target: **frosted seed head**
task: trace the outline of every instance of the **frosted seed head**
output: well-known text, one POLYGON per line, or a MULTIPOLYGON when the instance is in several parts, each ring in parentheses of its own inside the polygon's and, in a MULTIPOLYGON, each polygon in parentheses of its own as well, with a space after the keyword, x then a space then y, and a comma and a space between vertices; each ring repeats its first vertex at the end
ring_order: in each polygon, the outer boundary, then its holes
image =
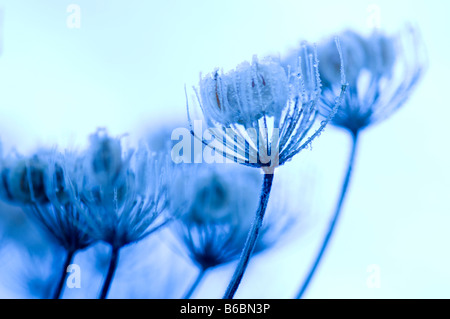
POLYGON ((219 74, 217 71, 202 78, 200 82, 200 93, 203 110, 206 116, 213 121, 224 125, 235 124, 249 125, 257 121, 265 115, 270 116, 274 116, 279 115, 286 106, 289 93, 288 79, 285 71, 280 64, 269 58, 259 61, 254 57, 252 63, 246 62, 241 63, 234 69, 225 74, 219 74))
MULTIPOLYGON (((348 40, 348 34, 357 34, 353 31, 344 32, 340 37, 343 49, 347 78, 350 85, 348 89, 342 106, 333 119, 334 124, 355 132, 384 119, 403 104, 418 81, 423 72, 423 65, 420 58, 416 55, 421 44, 401 33, 397 35, 388 35, 380 30, 374 30, 370 35, 353 37, 355 41, 348 40), (364 53, 363 65, 345 56, 345 47, 350 44, 355 48, 351 51, 364 53)), ((329 106, 334 87, 328 85, 321 102, 321 111, 324 116, 329 112, 329 106)))
MULTIPOLYGON (((360 71, 364 69, 369 61, 367 44, 366 44, 364 39, 358 33, 348 30, 338 36, 342 52, 342 57, 345 63, 345 72, 346 78, 350 85, 355 84, 359 75, 360 71)), ((335 38, 330 38, 318 44, 317 50, 320 62, 319 68, 322 81, 326 86, 341 85, 341 58, 337 49, 336 46, 335 38)))

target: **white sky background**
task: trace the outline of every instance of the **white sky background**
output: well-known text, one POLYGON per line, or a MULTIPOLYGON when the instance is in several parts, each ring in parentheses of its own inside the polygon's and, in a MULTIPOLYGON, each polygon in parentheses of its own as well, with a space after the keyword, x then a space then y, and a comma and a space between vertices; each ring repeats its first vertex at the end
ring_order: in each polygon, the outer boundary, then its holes
MULTIPOLYGON (((450 48, 448 42, 450 3, 444 0, 414 1, 111 1, 104 0, 66 1, 0 1, 3 14, 2 54, 0 58, 0 137, 8 151, 12 146, 25 153, 39 146, 82 144, 98 126, 107 127, 112 134, 128 133, 136 139, 152 126, 172 117, 184 119, 185 113, 184 85, 196 84, 200 72, 208 73, 216 67, 231 68, 254 55, 283 54, 303 39, 314 41, 350 26, 367 31, 368 5, 377 4, 380 9, 382 28, 395 31, 406 20, 418 23, 427 44, 430 66, 425 78, 404 107, 387 121, 363 133, 351 187, 341 221, 321 267, 306 297, 419 297, 450 297, 450 260, 447 246, 450 205, 447 200, 450 189, 448 119, 450 115, 447 98, 450 48), (66 27, 67 7, 72 2, 81 7, 81 29, 70 29, 66 27), (378 289, 367 289, 367 267, 372 264, 380 265, 382 286, 378 289)), ((319 176, 317 196, 330 199, 317 210, 323 215, 312 232, 269 253, 255 258, 238 297, 292 297, 309 262, 319 234, 333 205, 334 193, 342 175, 349 146, 346 134, 330 127, 314 145, 313 151, 299 156, 296 162, 280 170, 280 180, 303 162, 314 162, 319 176)), ((221 278, 231 275, 234 264, 213 273, 200 288, 198 297, 220 297, 225 281, 221 278)))

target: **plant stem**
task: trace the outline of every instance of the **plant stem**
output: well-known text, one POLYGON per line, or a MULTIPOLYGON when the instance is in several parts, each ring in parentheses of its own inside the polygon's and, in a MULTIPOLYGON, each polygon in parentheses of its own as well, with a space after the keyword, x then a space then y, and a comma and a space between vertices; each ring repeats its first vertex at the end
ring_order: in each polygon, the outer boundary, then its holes
POLYGON ((189 299, 192 295, 193 293, 196 289, 203 278, 207 270, 207 268, 201 268, 195 280, 191 286, 184 296, 183 299, 189 299))
POLYGON ((301 299, 317 269, 331 238, 335 228, 341 212, 343 203, 346 196, 350 180, 355 158, 357 146, 359 131, 350 131, 352 138, 352 146, 350 156, 348 162, 347 170, 345 178, 342 187, 340 196, 333 217, 331 221, 327 232, 322 243, 321 247, 309 272, 302 286, 298 293, 296 299, 301 299))
POLYGON ((260 201, 259 206, 254 219, 252 227, 249 232, 242 252, 239 261, 232 278, 222 299, 232 299, 235 293, 238 288, 248 264, 256 243, 263 220, 269 198, 273 180, 273 174, 265 173, 264 175, 264 179, 260 197, 260 201))
POLYGON ((117 247, 113 247, 112 249, 110 262, 108 270, 102 289, 99 299, 106 299, 109 290, 117 267, 119 255, 119 250, 121 249, 117 247))
POLYGON ((68 250, 60 278, 58 285, 54 293, 52 298, 55 299, 60 299, 61 296, 63 291, 64 286, 67 276, 67 269, 68 267, 71 263, 75 254, 76 250, 68 250))

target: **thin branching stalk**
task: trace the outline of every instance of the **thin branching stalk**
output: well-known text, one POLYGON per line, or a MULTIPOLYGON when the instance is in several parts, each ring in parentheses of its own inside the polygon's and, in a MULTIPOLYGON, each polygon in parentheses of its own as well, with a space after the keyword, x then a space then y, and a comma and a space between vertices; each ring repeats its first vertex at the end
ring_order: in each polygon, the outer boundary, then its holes
POLYGON ((264 173, 264 179, 260 199, 259 207, 256 213, 252 227, 249 232, 242 252, 239 261, 232 278, 222 299, 232 299, 239 286, 252 254, 257 240, 267 206, 272 186, 273 178, 274 177, 273 173, 264 173))
POLYGON ((350 131, 352 138, 352 146, 350 156, 348 162, 347 171, 343 183, 340 196, 332 219, 319 251, 312 266, 311 267, 296 297, 298 299, 302 298, 302 297, 309 285, 323 257, 325 251, 333 234, 341 212, 344 200, 346 196, 354 164, 355 158, 358 142, 358 137, 359 133, 357 129, 356 131, 350 131))
POLYGON ((118 264, 119 252, 120 248, 116 247, 113 247, 111 253, 111 257, 109 266, 108 270, 102 289, 99 299, 106 299, 108 293, 118 264))
POLYGON ((58 285, 54 293, 52 298, 55 299, 60 299, 62 295, 65 282, 66 282, 67 274, 67 269, 72 262, 74 256, 76 252, 76 250, 68 250, 67 253, 66 257, 62 271, 60 279, 58 283, 58 285))
POLYGON ((205 274, 207 270, 207 268, 201 268, 195 280, 188 290, 185 294, 183 298, 184 299, 189 299, 198 286, 201 281, 204 277, 205 274))

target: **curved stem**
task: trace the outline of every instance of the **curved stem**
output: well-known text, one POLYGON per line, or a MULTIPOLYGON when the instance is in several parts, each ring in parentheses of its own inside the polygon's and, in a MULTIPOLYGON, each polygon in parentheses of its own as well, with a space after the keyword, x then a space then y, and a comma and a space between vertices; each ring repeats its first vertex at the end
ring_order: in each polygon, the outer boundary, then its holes
POLYGON ((184 299, 189 299, 192 295, 193 293, 196 289, 203 278, 207 270, 207 268, 201 268, 195 280, 186 293, 183 298, 184 299))
POLYGON ((241 281, 248 264, 256 243, 263 220, 269 198, 273 180, 273 174, 265 173, 264 175, 264 179, 261 193, 259 206, 254 219, 252 227, 249 232, 242 252, 236 269, 224 295, 222 299, 232 299, 241 281))
POLYGON ((113 247, 112 249, 110 262, 108 270, 102 289, 99 299, 106 299, 109 290, 117 267, 119 255, 119 250, 121 249, 117 247, 113 247))
POLYGON ((352 136, 352 147, 350 155, 348 162, 347 171, 342 187, 340 196, 333 217, 331 221, 327 232, 322 243, 321 247, 309 272, 305 280, 298 293, 296 298, 301 299, 317 269, 331 238, 335 228, 342 209, 342 207, 348 188, 354 163, 357 147, 358 136, 359 132, 357 131, 351 132, 352 136))
POLYGON ((67 269, 68 267, 71 263, 73 259, 74 255, 76 251, 74 250, 68 250, 67 253, 60 278, 58 285, 54 293, 52 298, 55 299, 60 299, 61 295, 62 295, 63 289, 67 276, 67 269))

